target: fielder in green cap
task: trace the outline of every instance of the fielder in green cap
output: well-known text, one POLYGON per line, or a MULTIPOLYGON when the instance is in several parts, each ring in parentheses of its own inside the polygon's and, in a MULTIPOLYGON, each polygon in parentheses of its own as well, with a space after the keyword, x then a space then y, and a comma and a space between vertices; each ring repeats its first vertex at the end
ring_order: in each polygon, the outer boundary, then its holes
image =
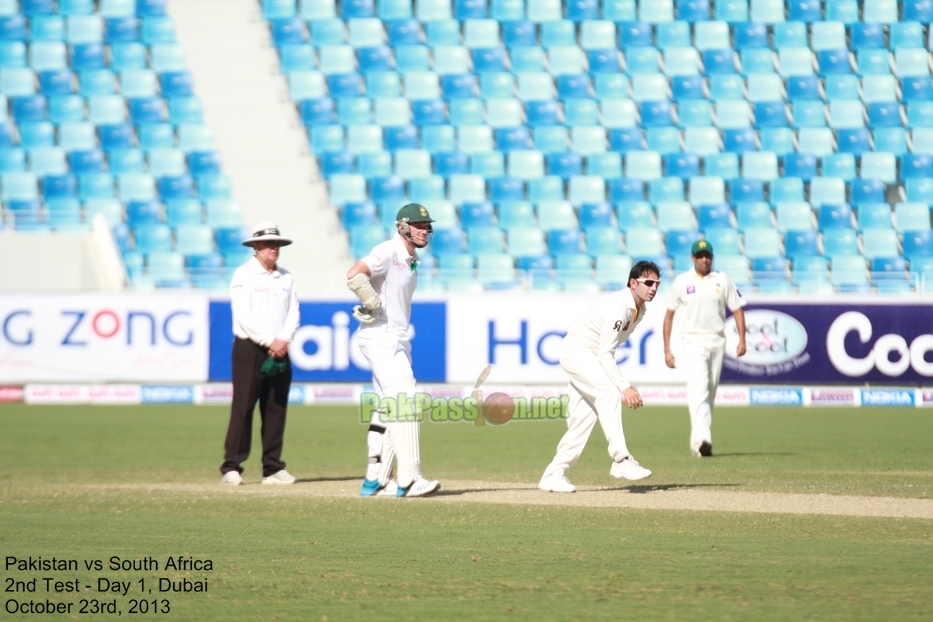
POLYGON ((682 309, 681 331, 684 349, 684 360, 687 373, 688 406, 691 423, 690 449, 695 457, 712 457, 712 444, 711 427, 715 396, 721 374, 726 342, 724 328, 727 308, 733 312, 739 339, 735 355, 740 358, 746 351, 744 307, 747 303, 732 281, 726 274, 712 270, 714 246, 706 240, 698 240, 690 247, 694 267, 676 277, 667 298, 668 309, 663 326, 664 359, 668 367, 675 368, 675 358, 669 344, 675 311, 682 309))
MULTIPOLYGON (((362 303, 353 308, 353 316, 359 321, 358 346, 372 368, 374 389, 381 399, 398 399, 400 395, 413 399, 417 389, 412 367, 410 335, 411 301, 417 285, 418 250, 427 246, 431 238, 433 220, 425 206, 410 202, 398 211, 396 219, 396 235, 372 249, 370 253, 353 265, 347 274, 348 286, 362 303)), ((415 497, 432 493, 440 488, 440 482, 422 477, 420 458, 419 422, 399 420, 380 410, 374 413, 367 436, 368 463, 360 494, 365 497, 382 496, 415 497), (393 460, 397 461, 397 482, 391 479, 393 460)))
POLYGON ((703 254, 707 254, 712 258, 714 251, 712 243, 702 240, 698 240, 691 246, 691 253, 693 257, 703 256, 703 254))

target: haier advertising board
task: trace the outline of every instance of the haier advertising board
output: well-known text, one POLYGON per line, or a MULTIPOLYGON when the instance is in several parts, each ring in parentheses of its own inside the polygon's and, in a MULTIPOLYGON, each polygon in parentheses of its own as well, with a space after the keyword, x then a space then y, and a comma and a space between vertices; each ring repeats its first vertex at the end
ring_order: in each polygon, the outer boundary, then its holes
MULTIPOLYGON (((356 331, 359 323, 352 316, 353 302, 300 302, 300 326, 289 349, 294 382, 371 382, 372 373, 357 344, 356 331)), ((446 378, 446 310, 444 302, 414 302, 412 306, 412 363, 415 376, 419 382, 444 382, 446 378)), ((210 382, 231 381, 232 321, 229 301, 211 301, 210 306, 210 382)))
MULTIPOLYGON (((526 294, 517 295, 491 295, 479 297, 452 297, 448 302, 448 334, 447 357, 448 381, 453 383, 472 384, 486 365, 494 365, 489 383, 566 384, 567 377, 560 367, 558 357, 561 342, 568 328, 599 295, 557 296, 526 294)), ((632 384, 684 384, 685 377, 678 317, 675 315, 671 346, 678 364, 676 369, 667 368, 664 359, 662 328, 666 309, 664 301, 657 299, 647 305, 645 316, 627 342, 617 349, 615 358, 621 372, 632 384)))

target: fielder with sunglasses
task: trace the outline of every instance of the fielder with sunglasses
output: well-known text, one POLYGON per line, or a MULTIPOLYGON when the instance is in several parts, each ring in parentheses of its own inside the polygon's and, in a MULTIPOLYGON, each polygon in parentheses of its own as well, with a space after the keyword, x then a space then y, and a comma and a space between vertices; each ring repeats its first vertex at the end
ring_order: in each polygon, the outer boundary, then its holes
POLYGON ((647 301, 653 300, 658 290, 660 275, 660 268, 654 262, 640 261, 631 268, 626 289, 599 298, 589 306, 582 316, 571 324, 561 344, 559 359, 560 365, 570 378, 569 395, 568 429, 558 444, 556 455, 545 471, 539 483, 539 489, 552 492, 575 492, 575 487, 564 474, 579 458, 598 419, 607 438, 609 454, 613 462, 610 471, 612 477, 639 480, 651 476, 651 471, 641 466, 629 452, 622 427, 622 402, 634 410, 643 405, 642 397, 620 372, 615 357, 617 347, 626 341, 644 317, 647 301))
POLYGON ((663 340, 666 366, 675 368, 675 358, 670 348, 670 338, 675 312, 682 308, 681 328, 687 377, 688 405, 691 423, 690 449, 695 457, 712 457, 711 426, 715 397, 721 375, 726 343, 724 328, 727 307, 733 313, 739 338, 735 356, 742 357, 746 351, 744 307, 747 303, 730 278, 723 273, 712 270, 713 247, 710 242, 701 240, 694 243, 691 249, 694 268, 676 276, 667 298, 667 311, 663 326, 663 340))

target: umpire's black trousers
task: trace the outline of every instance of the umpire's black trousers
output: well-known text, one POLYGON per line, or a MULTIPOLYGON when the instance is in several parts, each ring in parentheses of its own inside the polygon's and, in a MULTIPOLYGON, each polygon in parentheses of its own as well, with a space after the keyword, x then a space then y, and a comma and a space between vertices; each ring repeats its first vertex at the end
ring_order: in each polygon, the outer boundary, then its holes
POLYGON ((268 356, 268 349, 249 340, 237 337, 234 342, 232 356, 233 393, 230 419, 225 444, 225 458, 220 472, 243 471, 241 465, 250 455, 253 416, 255 405, 259 402, 263 451, 262 462, 264 476, 269 476, 285 468, 285 464, 281 459, 287 407, 292 374, 290 362, 286 371, 274 376, 268 376, 262 373, 261 368, 268 356))

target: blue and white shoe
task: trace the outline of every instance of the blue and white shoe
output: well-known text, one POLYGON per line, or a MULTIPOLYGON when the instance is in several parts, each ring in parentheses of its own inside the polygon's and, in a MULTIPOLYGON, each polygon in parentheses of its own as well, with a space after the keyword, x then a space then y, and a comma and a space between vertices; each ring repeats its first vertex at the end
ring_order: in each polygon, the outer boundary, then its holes
POLYGON ((360 497, 389 496, 396 496, 398 490, 398 486, 391 478, 385 486, 380 486, 378 480, 374 480, 364 479, 360 492, 360 497))
POLYGON ((435 480, 427 480, 422 477, 418 477, 409 487, 405 488, 398 487, 396 497, 413 497, 424 496, 434 492, 441 488, 440 482, 435 480))

